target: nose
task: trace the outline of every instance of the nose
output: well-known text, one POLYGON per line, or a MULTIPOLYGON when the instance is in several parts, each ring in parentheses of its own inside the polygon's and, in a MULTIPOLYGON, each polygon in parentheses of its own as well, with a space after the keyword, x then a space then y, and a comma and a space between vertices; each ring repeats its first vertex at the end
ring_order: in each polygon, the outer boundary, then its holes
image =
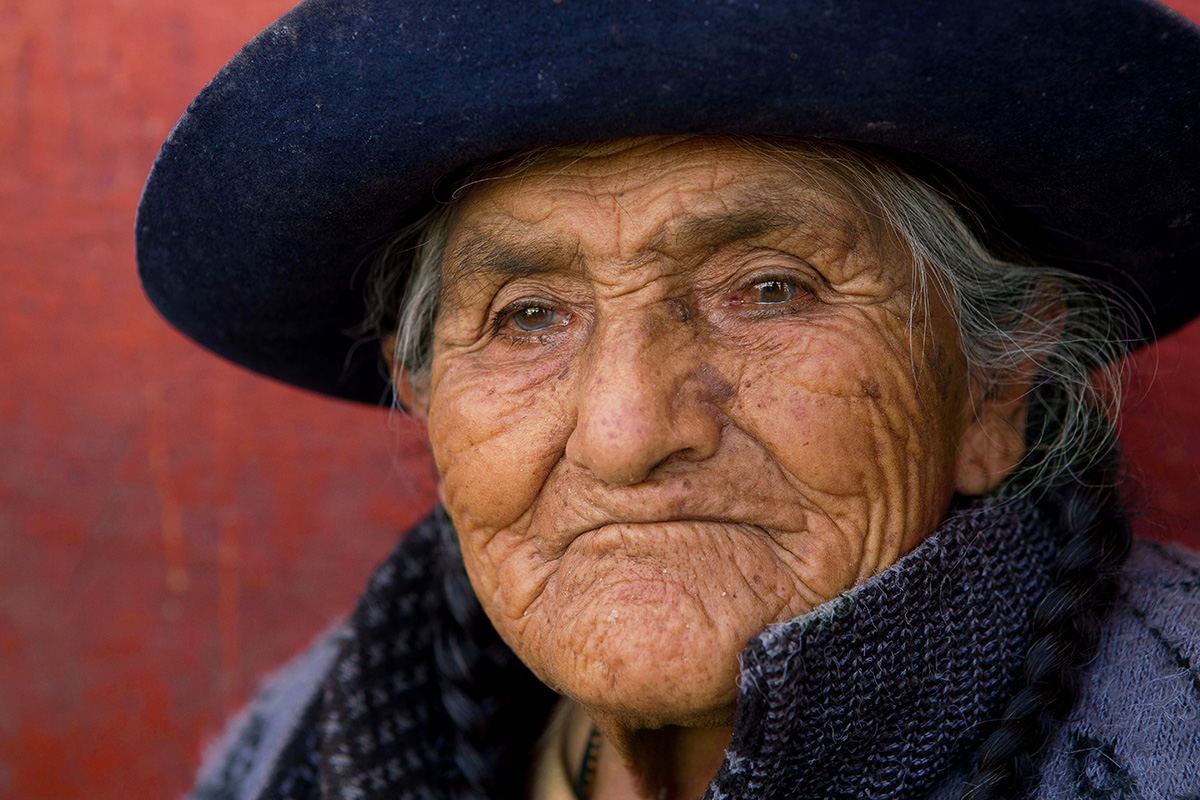
POLYGON ((704 358, 704 351, 686 325, 668 318, 636 323, 626 320, 598 324, 582 357, 582 371, 577 387, 577 423, 566 444, 566 458, 610 485, 633 485, 650 479, 658 466, 672 460, 701 461, 712 456, 719 446, 722 426, 720 402, 729 398, 728 386, 704 358))

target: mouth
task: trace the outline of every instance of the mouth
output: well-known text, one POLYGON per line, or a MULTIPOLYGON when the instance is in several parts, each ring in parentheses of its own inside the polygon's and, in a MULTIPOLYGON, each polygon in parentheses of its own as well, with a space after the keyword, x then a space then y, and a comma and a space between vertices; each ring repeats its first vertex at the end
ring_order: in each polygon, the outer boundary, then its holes
POLYGON ((589 507, 572 509, 578 515, 571 533, 576 536, 610 526, 648 526, 682 524, 711 524, 744 526, 757 524, 747 520, 743 508, 734 510, 731 506, 741 506, 735 498, 724 499, 716 497, 676 497, 669 498, 638 498, 639 502, 593 502, 589 507))
POLYGON ((692 517, 669 517, 660 519, 646 519, 610 521, 580 532, 573 537, 566 550, 584 548, 596 555, 614 555, 619 553, 629 557, 649 556, 667 550, 676 551, 681 544, 686 545, 689 539, 695 539, 697 543, 710 542, 716 537, 728 536, 732 534, 759 537, 769 537, 767 530, 760 525, 726 518, 692 517))
POLYGON ((666 540, 735 535, 774 539, 788 526, 786 520, 802 518, 787 500, 765 487, 748 487, 743 491, 731 491, 730 484, 699 480, 693 477, 688 484, 672 481, 615 491, 587 484, 549 493, 553 501, 540 512, 553 518, 542 541, 547 547, 544 554, 555 558, 591 540, 638 540, 658 538, 666 540))

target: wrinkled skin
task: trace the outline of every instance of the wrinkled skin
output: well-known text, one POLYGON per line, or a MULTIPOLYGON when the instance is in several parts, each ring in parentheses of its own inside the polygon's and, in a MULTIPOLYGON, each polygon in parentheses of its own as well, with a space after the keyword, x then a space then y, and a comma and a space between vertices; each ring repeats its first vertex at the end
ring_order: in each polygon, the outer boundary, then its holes
POLYGON ((694 138, 626 140, 592 146, 582 157, 545 159, 524 172, 478 183, 466 194, 455 220, 444 266, 445 298, 436 326, 432 378, 407 398, 425 412, 445 505, 459 531, 466 567, 483 606, 506 642, 547 684, 578 702, 624 759, 628 780, 610 779, 604 786, 645 794, 697 794, 719 762, 721 727, 731 725, 740 650, 768 625, 794 618, 887 567, 927 536, 944 517, 955 490, 976 494, 994 487, 1020 454, 1010 435, 1020 420, 976 403, 949 313, 937 297, 915 303, 911 264, 903 249, 821 182, 726 140, 694 138), (693 739, 713 751, 704 757, 682 753, 693 739))

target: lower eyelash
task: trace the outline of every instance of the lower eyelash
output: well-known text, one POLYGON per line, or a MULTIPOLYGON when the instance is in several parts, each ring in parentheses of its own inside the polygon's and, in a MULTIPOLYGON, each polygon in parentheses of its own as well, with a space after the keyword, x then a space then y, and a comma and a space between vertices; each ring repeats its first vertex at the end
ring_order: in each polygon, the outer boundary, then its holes
POLYGON ((755 319, 762 319, 790 315, 799 311, 809 304, 805 303, 790 303, 785 304, 762 307, 747 310, 742 312, 755 319))
POLYGON ((499 333, 494 337, 503 340, 512 347, 523 347, 536 345, 543 346, 546 344, 546 337, 542 336, 514 336, 509 334, 499 333))

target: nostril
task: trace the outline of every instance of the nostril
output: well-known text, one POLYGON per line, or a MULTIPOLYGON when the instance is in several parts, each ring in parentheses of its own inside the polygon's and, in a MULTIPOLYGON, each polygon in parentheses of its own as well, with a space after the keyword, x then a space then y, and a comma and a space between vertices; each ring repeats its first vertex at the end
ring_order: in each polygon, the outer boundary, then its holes
MULTIPOLYGON (((721 436, 723 409, 738 391, 715 366, 705 361, 703 349, 656 329, 653 336, 635 326, 601 327, 585 358, 574 364, 573 395, 576 401, 575 428, 567 440, 566 458, 611 485, 629 485, 649 480, 661 464, 708 459, 717 450, 721 436)), ((693 313, 684 300, 668 300, 650 320, 661 327, 666 309, 675 320, 693 313)))
POLYGON ((726 396, 733 393, 733 386, 726 381, 718 380, 710 384, 706 397, 700 397, 696 386, 676 392, 664 391, 658 399, 647 397, 638 398, 623 394, 591 393, 581 400, 576 427, 568 438, 565 455, 569 461, 583 468, 610 485, 626 486, 652 480, 659 467, 667 464, 703 461, 713 456, 718 450, 722 433, 721 415, 710 395, 726 396))
POLYGON ((669 402, 653 402, 652 398, 636 392, 622 391, 629 388, 614 386, 598 391, 593 386, 591 391, 585 390, 580 400, 576 425, 567 442, 566 457, 591 472, 606 483, 624 485, 640 482, 653 470, 656 465, 672 452, 670 410, 669 402))

